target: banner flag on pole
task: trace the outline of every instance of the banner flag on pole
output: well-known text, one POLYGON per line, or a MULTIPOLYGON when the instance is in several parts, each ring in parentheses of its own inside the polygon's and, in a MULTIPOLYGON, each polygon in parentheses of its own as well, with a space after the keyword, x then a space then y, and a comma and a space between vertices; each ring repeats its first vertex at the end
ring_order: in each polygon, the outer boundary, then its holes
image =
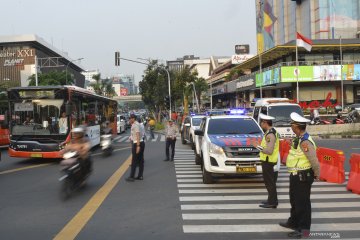
POLYGON ((299 33, 297 31, 297 37, 296 44, 298 47, 302 47, 306 49, 306 50, 310 52, 313 44, 311 40, 303 36, 299 33))

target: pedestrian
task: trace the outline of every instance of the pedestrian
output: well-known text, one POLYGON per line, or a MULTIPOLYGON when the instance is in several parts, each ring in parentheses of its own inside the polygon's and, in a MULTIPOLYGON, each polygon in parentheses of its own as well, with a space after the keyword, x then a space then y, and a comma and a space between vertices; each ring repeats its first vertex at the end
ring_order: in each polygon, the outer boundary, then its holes
POLYGON ((290 116, 291 120, 291 127, 296 136, 293 140, 287 159, 286 165, 290 174, 289 178, 290 182, 289 192, 291 205, 290 216, 286 222, 279 222, 280 226, 294 230, 294 231, 288 234, 288 237, 295 238, 307 237, 310 233, 311 221, 311 203, 310 199, 311 187, 314 180, 319 178, 320 172, 320 168, 316 153, 316 145, 312 138, 306 131, 306 124, 311 121, 301 116, 297 113, 293 112, 290 116))
POLYGON ((135 174, 137 166, 139 165, 139 170, 138 175, 136 179, 141 180, 143 180, 143 174, 144 166, 143 157, 140 155, 144 152, 142 150, 144 146, 144 143, 141 137, 141 134, 140 125, 136 119, 136 115, 131 113, 130 117, 131 129, 131 136, 130 136, 132 143, 132 159, 130 176, 126 179, 126 181, 133 182, 135 179, 135 174))
POLYGON ((155 125, 155 121, 153 117, 150 117, 149 126, 151 140, 152 139, 156 138, 154 136, 155 125))
POLYGON ((273 127, 272 122, 275 118, 271 116, 265 115, 260 112, 260 125, 264 132, 265 133, 263 137, 260 145, 255 141, 252 142, 253 146, 260 150, 260 157, 264 182, 266 188, 268 193, 268 199, 262 203, 259 207, 266 208, 277 208, 278 202, 276 185, 277 173, 274 169, 279 161, 279 135, 273 127))
POLYGON ((168 119, 168 124, 165 129, 166 147, 166 159, 163 161, 173 161, 174 159, 175 150, 176 136, 178 130, 176 125, 174 124, 172 119, 168 119), (169 149, 170 145, 172 150, 171 154, 171 158, 170 159, 169 153, 169 149))

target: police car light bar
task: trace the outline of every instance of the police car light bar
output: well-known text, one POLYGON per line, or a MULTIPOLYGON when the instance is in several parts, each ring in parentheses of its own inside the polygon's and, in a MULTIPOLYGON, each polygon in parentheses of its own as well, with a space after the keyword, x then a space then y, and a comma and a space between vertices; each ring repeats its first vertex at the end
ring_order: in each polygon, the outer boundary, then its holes
POLYGON ((230 112, 231 115, 244 115, 245 113, 245 109, 231 109, 230 112))

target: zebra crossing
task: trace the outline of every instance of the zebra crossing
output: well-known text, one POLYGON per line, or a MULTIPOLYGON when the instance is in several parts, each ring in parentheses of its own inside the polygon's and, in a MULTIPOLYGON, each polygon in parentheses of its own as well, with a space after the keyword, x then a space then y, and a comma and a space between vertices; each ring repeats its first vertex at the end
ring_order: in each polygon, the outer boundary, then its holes
MULTIPOLYGON (((146 142, 165 142, 165 136, 162 134, 158 134, 154 133, 154 139, 151 139, 149 134, 147 134, 146 138, 146 142)), ((130 141, 129 137, 131 136, 128 134, 126 135, 120 135, 114 138, 114 142, 119 143, 129 143, 130 141)))
MULTIPOLYGON (((177 145, 174 161, 183 225, 183 232, 188 234, 195 233, 249 233, 259 237, 267 233, 285 237, 289 230, 278 225, 279 222, 287 220, 290 214, 289 192, 289 176, 284 166, 282 166, 278 177, 277 186, 279 205, 277 209, 263 209, 259 207, 260 202, 267 199, 267 193, 261 175, 241 178, 225 178, 219 179, 213 184, 203 184, 201 167, 195 164, 193 150, 180 148, 184 146, 177 145)), ((360 196, 346 190, 346 184, 336 184, 317 181, 313 184, 311 197, 312 201, 312 233, 335 233, 343 239, 360 235, 360 196)))

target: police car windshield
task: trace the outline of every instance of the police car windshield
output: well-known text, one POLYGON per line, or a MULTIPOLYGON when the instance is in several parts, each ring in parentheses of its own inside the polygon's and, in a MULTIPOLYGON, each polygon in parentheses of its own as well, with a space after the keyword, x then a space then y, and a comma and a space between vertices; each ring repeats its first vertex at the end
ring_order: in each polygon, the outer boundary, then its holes
POLYGON ((257 126, 256 122, 249 118, 225 118, 221 119, 210 119, 209 121, 208 134, 261 134, 262 132, 258 125, 257 126))
POLYGON ((200 124, 202 120, 201 118, 193 118, 192 121, 193 126, 200 126, 200 124))
POLYGON ((295 112, 302 116, 303 116, 303 113, 301 109, 298 105, 291 105, 287 106, 281 105, 283 106, 270 106, 268 109, 268 115, 275 117, 275 121, 274 119, 273 122, 274 127, 289 126, 290 126, 291 119, 290 118, 290 114, 293 112, 295 112))

